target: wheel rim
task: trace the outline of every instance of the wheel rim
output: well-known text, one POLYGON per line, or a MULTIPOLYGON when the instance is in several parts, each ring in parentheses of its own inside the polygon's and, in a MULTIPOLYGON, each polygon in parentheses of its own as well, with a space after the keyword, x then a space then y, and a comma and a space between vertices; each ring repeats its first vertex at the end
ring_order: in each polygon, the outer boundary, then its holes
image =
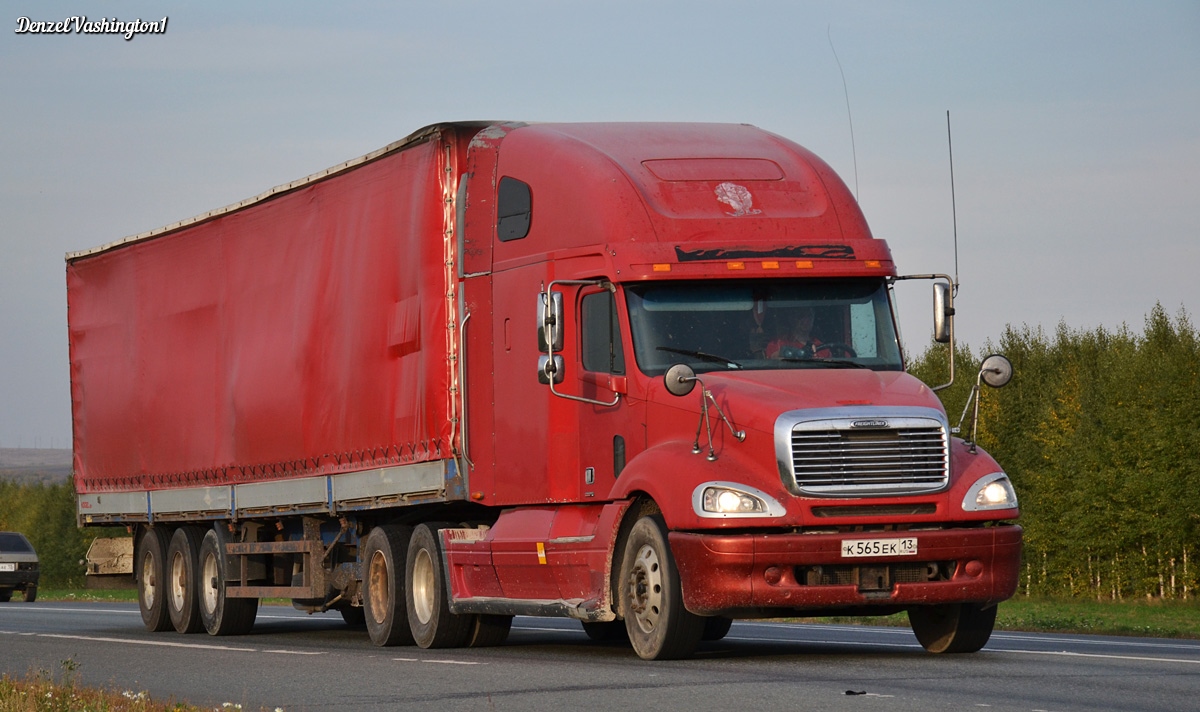
POLYGON ((427 550, 422 549, 417 552, 414 562, 412 575, 413 605, 414 612, 422 624, 428 623, 433 618, 436 590, 432 560, 427 550))
POLYGON ((206 612, 210 615, 214 614, 217 608, 219 591, 218 589, 217 558, 210 554, 204 557, 201 568, 202 594, 201 600, 206 612))
POLYGON ((630 610, 636 623, 643 632, 652 633, 658 624, 662 607, 662 573, 659 558, 654 548, 649 545, 643 545, 639 551, 632 566, 628 583, 629 591, 630 610))
POLYGON ((380 625, 386 621, 388 606, 391 596, 386 558, 381 551, 376 551, 372 554, 369 564, 368 571, 369 609, 372 620, 380 625))
POLYGON ((186 587, 186 569, 183 555, 177 552, 172 558, 171 564, 170 591, 173 601, 176 610, 183 610, 186 587))
POLYGON ((146 609, 153 609, 155 605, 157 597, 157 583, 155 573, 154 558, 149 552, 143 556, 141 588, 142 596, 146 609))

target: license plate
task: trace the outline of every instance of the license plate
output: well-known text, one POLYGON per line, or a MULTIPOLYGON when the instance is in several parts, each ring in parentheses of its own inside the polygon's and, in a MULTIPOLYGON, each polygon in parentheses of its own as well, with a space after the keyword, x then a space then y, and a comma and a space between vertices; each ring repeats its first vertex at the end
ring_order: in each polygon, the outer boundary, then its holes
POLYGON ((917 538, 913 537, 899 538, 858 540, 841 540, 841 553, 843 558, 850 558, 884 556, 911 556, 917 554, 917 538))
POLYGON ((0 563, 0 572, 12 572, 16 571, 16 563, 0 563))

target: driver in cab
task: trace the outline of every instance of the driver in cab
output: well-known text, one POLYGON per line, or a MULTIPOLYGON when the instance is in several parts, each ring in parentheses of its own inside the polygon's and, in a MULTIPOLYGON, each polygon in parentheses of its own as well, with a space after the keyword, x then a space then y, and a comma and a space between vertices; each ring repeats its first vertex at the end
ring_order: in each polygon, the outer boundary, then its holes
POLYGON ((767 343, 764 354, 767 359, 792 359, 829 358, 831 354, 830 350, 821 348, 822 342, 811 334, 815 315, 813 307, 801 307, 796 310, 795 321, 790 329, 782 330, 777 338, 767 343))

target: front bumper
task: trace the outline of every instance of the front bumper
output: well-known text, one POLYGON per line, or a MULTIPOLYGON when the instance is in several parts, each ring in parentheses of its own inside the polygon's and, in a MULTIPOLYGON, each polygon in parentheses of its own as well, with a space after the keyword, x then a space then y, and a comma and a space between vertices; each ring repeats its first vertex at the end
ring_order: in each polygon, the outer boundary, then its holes
POLYGON ((1022 543, 1022 528, 1016 525, 922 531, 820 534, 710 534, 671 532, 668 538, 680 573, 685 607, 694 613, 705 615, 758 613, 762 614, 829 610, 886 608, 958 602, 995 603, 1011 597, 1017 589, 1022 543), (918 540, 916 556, 884 556, 869 558, 843 558, 841 548, 843 540, 914 537, 918 540), (909 572, 927 569, 931 572, 929 580, 913 580, 909 572))

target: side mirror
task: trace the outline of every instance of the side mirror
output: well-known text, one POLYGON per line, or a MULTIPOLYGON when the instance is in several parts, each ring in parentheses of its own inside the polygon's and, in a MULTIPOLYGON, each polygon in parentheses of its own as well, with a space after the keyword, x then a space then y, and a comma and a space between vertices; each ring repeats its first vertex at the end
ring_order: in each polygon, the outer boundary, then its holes
POLYGON ((563 296, 561 292, 549 292, 549 302, 547 302, 547 292, 540 292, 538 300, 538 351, 544 354, 552 351, 556 352, 563 350, 563 296))
POLYGON ((982 361, 979 376, 982 382, 994 388, 1001 388, 1010 381, 1013 375, 1013 368, 1011 363, 1005 356, 998 354, 991 354, 982 361))
POLYGON ((673 395, 682 397, 693 391, 696 383, 696 376, 694 370, 686 364, 677 364, 668 369, 664 377, 664 382, 667 391, 673 395))
POLYGON ((949 343, 951 339, 952 323, 955 310, 953 305, 950 285, 942 282, 935 282, 933 286, 934 318, 934 340, 939 343, 949 343))

